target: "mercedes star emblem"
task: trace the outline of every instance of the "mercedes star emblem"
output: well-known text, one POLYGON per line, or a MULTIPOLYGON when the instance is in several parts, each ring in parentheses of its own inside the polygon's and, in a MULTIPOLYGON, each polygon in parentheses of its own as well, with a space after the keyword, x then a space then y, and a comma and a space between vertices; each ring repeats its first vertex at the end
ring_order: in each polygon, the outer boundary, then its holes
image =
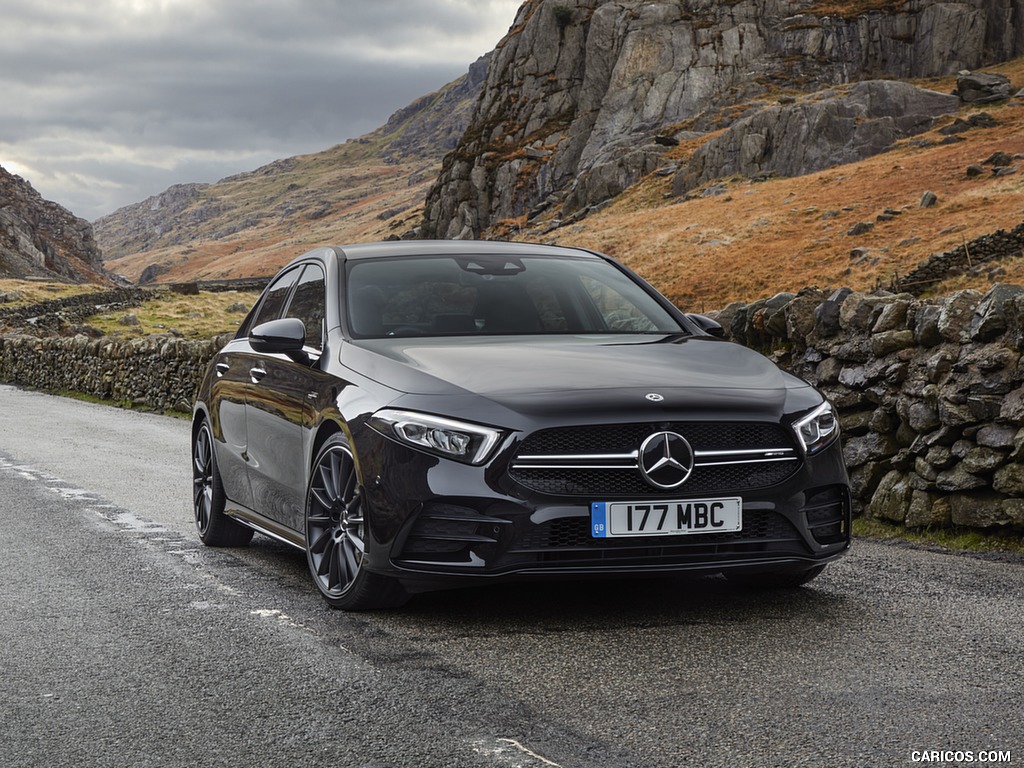
POLYGON ((646 395, 646 399, 653 402, 661 402, 664 400, 664 396, 660 394, 656 393, 650 393, 646 395))
POLYGON ((638 458, 639 469, 648 483, 660 489, 671 489, 681 486, 689 477, 694 467, 694 456, 692 448, 685 438, 675 432, 659 432, 649 436, 641 445, 638 458))

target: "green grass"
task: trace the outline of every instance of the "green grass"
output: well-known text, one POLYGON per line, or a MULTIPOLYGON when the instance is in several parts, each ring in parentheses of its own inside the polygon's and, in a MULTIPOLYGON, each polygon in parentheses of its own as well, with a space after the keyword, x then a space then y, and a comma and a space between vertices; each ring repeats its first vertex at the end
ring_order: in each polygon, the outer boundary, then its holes
POLYGON ((960 527, 910 530, 900 526, 878 520, 861 517, 853 520, 853 532, 855 537, 887 541, 900 541, 927 548, 937 548, 950 551, 976 553, 1007 553, 1024 556, 1024 533, 1012 530, 985 531, 960 527))
POLYGON ((245 312, 229 312, 227 308, 236 303, 244 304, 248 308, 254 304, 260 294, 253 292, 235 292, 201 293, 196 296, 187 296, 169 292, 158 294, 138 307, 93 315, 85 320, 86 324, 94 327, 111 337, 124 338, 167 333, 173 330, 190 339, 208 339, 220 334, 235 332, 245 316, 245 312), (134 314, 139 319, 139 325, 123 325, 119 320, 127 314, 134 314))

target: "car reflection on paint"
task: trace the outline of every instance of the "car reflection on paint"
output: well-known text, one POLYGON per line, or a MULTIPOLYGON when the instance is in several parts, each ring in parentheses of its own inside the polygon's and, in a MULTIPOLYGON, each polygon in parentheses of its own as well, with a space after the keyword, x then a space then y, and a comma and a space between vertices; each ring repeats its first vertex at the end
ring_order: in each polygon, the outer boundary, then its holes
POLYGON ((805 584, 850 546, 850 497, 834 411, 818 392, 749 349, 728 343, 713 320, 681 312, 632 272, 605 256, 580 249, 495 242, 402 242, 319 248, 291 262, 271 282, 235 336, 212 360, 196 400, 192 446, 196 524, 202 541, 213 546, 243 546, 256 531, 304 550, 314 584, 330 605, 351 610, 397 606, 418 591, 506 580, 638 576, 683 571, 724 574, 735 581, 777 586, 805 584))

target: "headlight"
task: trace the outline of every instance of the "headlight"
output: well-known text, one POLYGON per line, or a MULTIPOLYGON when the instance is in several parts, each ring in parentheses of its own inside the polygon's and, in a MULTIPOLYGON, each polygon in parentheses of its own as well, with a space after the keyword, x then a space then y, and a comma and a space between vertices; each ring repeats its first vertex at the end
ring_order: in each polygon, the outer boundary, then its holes
POLYGON ((795 423, 794 428, 807 456, 818 452, 828 445, 839 433, 839 424, 832 406, 827 401, 795 423))
POLYGON ((449 458, 476 465, 484 463, 501 436, 501 432, 493 428, 415 412, 385 409, 371 416, 370 424, 383 434, 420 449, 449 458))

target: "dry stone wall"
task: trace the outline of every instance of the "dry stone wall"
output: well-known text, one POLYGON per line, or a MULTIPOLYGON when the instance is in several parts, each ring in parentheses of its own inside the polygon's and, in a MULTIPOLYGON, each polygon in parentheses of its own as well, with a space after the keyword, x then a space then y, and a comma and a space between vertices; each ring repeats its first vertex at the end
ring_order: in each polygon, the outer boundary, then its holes
POLYGON ((210 359, 229 337, 221 337, 207 341, 187 340, 170 336, 152 336, 129 340, 91 339, 83 335, 72 337, 42 337, 18 334, 0 336, 0 381, 57 392, 74 392, 104 400, 163 411, 168 410, 190 413, 195 394, 210 359))
POLYGON ((816 289, 783 294, 747 305, 735 304, 714 314, 732 339, 770 354, 781 365, 819 387, 838 409, 857 512, 914 528, 961 526, 985 529, 1001 527, 1024 528, 1024 366, 1020 357, 1024 337, 1024 287, 996 283, 987 293, 967 289, 938 299, 919 299, 907 293, 855 293, 845 289, 829 294, 816 289))

